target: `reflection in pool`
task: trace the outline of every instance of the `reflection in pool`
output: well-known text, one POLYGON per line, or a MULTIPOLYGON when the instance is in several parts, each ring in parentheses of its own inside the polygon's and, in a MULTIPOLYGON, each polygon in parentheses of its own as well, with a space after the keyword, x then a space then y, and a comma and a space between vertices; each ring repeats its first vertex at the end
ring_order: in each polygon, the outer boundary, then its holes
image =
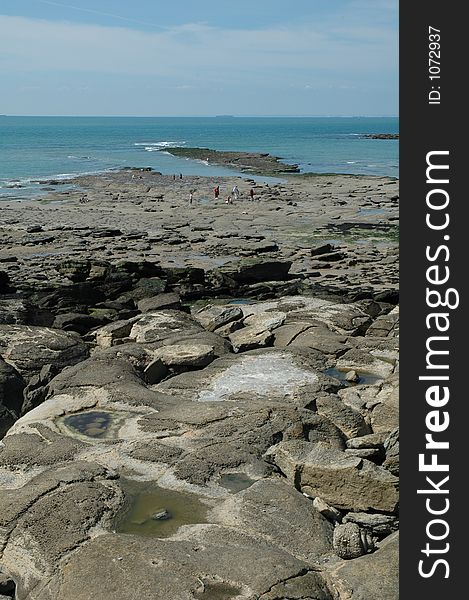
POLYGON ((167 537, 175 533, 181 525, 200 523, 205 523, 207 508, 194 495, 162 488, 152 483, 129 480, 121 480, 121 485, 126 497, 125 505, 122 512, 115 521, 115 530, 120 533, 125 533, 159 537, 167 537))

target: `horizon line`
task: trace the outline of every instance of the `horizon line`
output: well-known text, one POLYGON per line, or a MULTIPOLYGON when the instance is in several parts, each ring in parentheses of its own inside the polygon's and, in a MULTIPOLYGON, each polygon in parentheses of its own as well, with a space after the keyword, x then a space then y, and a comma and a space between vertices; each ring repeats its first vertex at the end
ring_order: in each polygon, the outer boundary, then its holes
POLYGON ((243 115, 232 115, 228 114, 214 115, 134 115, 130 114, 112 115, 101 115, 97 114, 77 115, 71 114, 63 115, 41 114, 12 114, 0 113, 0 117, 22 117, 67 118, 399 118, 399 115, 392 115, 382 114, 376 115, 356 114, 346 115, 342 114, 332 115, 316 115, 312 114, 300 115, 281 114, 265 115, 253 115, 249 114, 243 115))

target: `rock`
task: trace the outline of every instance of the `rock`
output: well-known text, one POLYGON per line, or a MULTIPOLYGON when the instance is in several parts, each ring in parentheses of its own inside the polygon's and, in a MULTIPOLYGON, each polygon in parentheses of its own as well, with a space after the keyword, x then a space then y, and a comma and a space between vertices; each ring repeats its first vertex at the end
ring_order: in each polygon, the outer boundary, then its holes
POLYGON ((137 305, 139 310, 144 313, 153 311, 161 309, 180 309, 181 307, 180 297, 179 294, 171 292, 172 293, 162 293, 152 297, 148 298, 144 298, 138 301, 137 305))
POLYGON ((222 337, 226 337, 229 338, 230 334, 244 327, 241 321, 231 321, 231 322, 227 324, 217 328, 215 331, 216 334, 222 337))
POLYGON ((384 444, 385 455, 385 459, 383 463, 383 467, 388 469, 393 475, 399 476, 399 428, 392 431, 385 441, 384 444))
POLYGON ((105 279, 112 269, 109 263, 104 261, 100 261, 79 259, 68 259, 56 265, 56 270, 61 274, 74 282, 83 282, 89 278, 97 280, 105 279))
POLYGON ((181 335, 187 335, 191 333, 196 333, 204 331, 201 325, 190 316, 182 312, 169 309, 165 309, 157 312, 146 313, 133 323, 129 337, 139 343, 152 342, 162 342, 169 337, 176 334, 181 335))
POLYGON ((76 313, 65 313, 57 316, 53 322, 52 327, 61 329, 65 331, 74 331, 82 335, 86 333, 95 327, 103 326, 110 320, 106 318, 100 318, 96 316, 76 313))
POLYGON ((342 522, 342 515, 339 510, 331 506, 319 497, 315 497, 313 501, 313 507, 319 512, 326 518, 330 521, 335 522, 342 522))
POLYGON ((44 365, 52 364, 60 368, 75 364, 87 358, 88 354, 87 348, 77 334, 65 332, 50 328, 18 325, 0 325, 0 353, 7 362, 15 367, 23 376, 27 380, 39 372, 44 365))
POLYGON ((117 344, 122 343, 124 339, 129 337, 134 323, 138 322, 139 316, 128 320, 122 320, 111 323, 102 327, 95 332, 96 344, 102 348, 109 348, 117 344))
POLYGON ((149 385, 152 385, 158 383, 165 378, 168 373, 168 369, 167 368, 160 358, 156 358, 149 363, 145 368, 143 372, 145 382, 149 385))
POLYGON ((333 245, 332 245, 328 243, 324 244, 318 245, 311 249, 311 256, 316 256, 330 253, 334 249, 333 245))
POLYGON ((24 400, 21 412, 22 415, 28 412, 39 405, 46 399, 48 392, 48 383, 59 373, 60 369, 57 365, 49 364, 43 366, 39 374, 32 377, 29 382, 23 393, 24 400))
POLYGON ((217 523, 240 530, 251 535, 257 539, 263 539, 272 543, 288 552, 297 558, 311 563, 331 551, 333 526, 313 508, 311 501, 280 479, 265 479, 256 482, 247 489, 232 496, 212 511, 211 516, 217 523))
POLYGON ((353 383, 356 383, 361 379, 355 370, 351 370, 345 374, 345 377, 346 381, 353 383))
MULTIPOLYGON (((75 550, 68 559, 66 567, 61 567, 53 577, 44 577, 45 587, 41 585, 41 597, 34 591, 26 597, 30 600, 88 600, 95 597, 104 600, 112 598, 151 600, 156 598, 175 599, 234 598, 239 595, 258 599, 281 582, 288 582, 308 571, 308 565, 261 539, 256 539, 241 532, 216 525, 204 524, 187 526, 174 539, 116 534, 106 534, 95 537, 75 550)), ((320 600, 332 600, 332 594, 326 595, 327 586, 318 573, 317 578, 308 578, 305 584, 315 585, 311 589, 324 589, 320 600)))
POLYGON ((205 282, 205 273, 203 269, 190 266, 184 267, 168 267, 163 270, 164 274, 168 281, 168 285, 178 285, 182 283, 198 284, 203 285, 205 282))
POLYGON ((373 550, 374 546, 372 538, 370 534, 360 528, 357 523, 347 522, 347 523, 336 525, 333 537, 333 545, 335 553, 340 557, 344 559, 353 559, 363 555, 373 550))
POLYGON ((348 438, 353 437, 362 436, 370 433, 371 429, 369 424, 365 420, 361 413, 346 405, 338 396, 332 395, 319 396, 316 400, 316 405, 318 413, 326 417, 336 425, 348 438))
POLYGON ((336 364, 336 368, 340 371, 347 372, 352 371, 357 371, 360 373, 368 373, 380 377, 385 378, 392 374, 394 370, 394 365, 388 361, 382 360, 374 356, 365 350, 351 349, 339 358, 336 364))
POLYGON ((136 303, 142 299, 154 297, 166 291, 167 287, 167 281, 158 277, 143 278, 142 276, 133 288, 124 292, 118 299, 121 302, 131 302, 136 303))
POLYGON ((273 586, 267 593, 262 595, 262 600, 332 600, 331 592, 327 584, 318 572, 311 571, 304 574, 281 582, 273 586))
POLYGON ((386 314, 378 316, 378 317, 369 327, 365 335, 368 336, 394 338, 399 336, 399 307, 395 307, 392 311, 386 314))
POLYGON ((219 328, 232 322, 238 321, 243 318, 243 311, 238 307, 232 306, 234 307, 208 305, 207 306, 197 311, 193 314, 194 318, 206 329, 209 331, 214 331, 219 328))
POLYGON ((288 442, 279 443, 274 452, 275 462, 289 480, 309 495, 314 497, 318 496, 336 508, 344 510, 373 510, 387 512, 395 512, 398 501, 398 479, 383 468, 375 465, 367 460, 356 457, 350 457, 338 450, 325 447, 320 444, 296 443, 288 442))
POLYGON ((366 434, 347 440, 346 444, 348 449, 383 449, 383 445, 386 437, 385 434, 377 433, 373 433, 369 434, 366 434))
POLYGON ((218 270, 223 274, 236 282, 241 284, 271 281, 282 281, 286 280, 292 263, 290 261, 270 260, 262 260, 255 258, 253 259, 243 259, 239 262, 223 266, 218 270))
POLYGON ((259 331, 256 327, 244 327, 234 332, 228 336, 235 352, 244 352, 246 351, 269 346, 273 340, 273 333, 268 330, 259 331))
POLYGON ((151 515, 151 519, 159 521, 163 520, 167 520, 172 518, 172 513, 171 515, 170 511, 165 508, 160 508, 162 509, 158 509, 151 515))
POLYGON ((7 363, 0 357, 0 438, 2 438, 10 427, 19 417, 21 413, 21 409, 23 402, 23 391, 26 383, 16 369, 7 363))
POLYGON ((10 289, 10 279, 8 273, 4 271, 0 271, 0 293, 5 293, 9 291, 10 289))
POLYGON ((374 553, 365 555, 351 561, 344 561, 330 567, 329 571, 334 582, 335 587, 342 598, 350 598, 350 600, 369 600, 378 598, 396 600, 399 596, 399 538, 397 533, 391 535, 380 543, 378 549, 374 553))
POLYGON ((349 512, 343 519, 344 524, 349 522, 358 524, 361 528, 369 531, 374 536, 380 539, 389 535, 397 530, 399 525, 399 519, 395 516, 376 513, 372 514, 359 512, 349 512))
POLYGON ((165 346, 157 350, 155 356, 160 359, 162 363, 168 367, 196 367, 200 368, 208 365, 215 359, 214 350, 212 346, 201 344, 177 344, 165 346))
POLYGON ((320 253, 322 254, 316 256, 316 260, 318 261, 331 262, 336 262, 344 259, 347 256, 342 252, 331 252, 329 253, 320 253))

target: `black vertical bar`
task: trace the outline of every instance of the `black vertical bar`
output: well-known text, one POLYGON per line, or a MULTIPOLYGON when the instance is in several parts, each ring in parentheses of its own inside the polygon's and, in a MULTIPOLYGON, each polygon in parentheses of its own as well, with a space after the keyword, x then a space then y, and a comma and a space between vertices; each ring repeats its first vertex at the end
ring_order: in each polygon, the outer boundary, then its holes
POLYGON ((401 600, 421 598, 427 600, 465 597, 465 577, 467 522, 465 518, 468 470, 464 465, 469 397, 466 390, 469 365, 465 342, 467 327, 467 230, 465 212, 469 202, 464 180, 469 167, 465 164, 468 129, 464 93, 467 76, 465 43, 468 38, 463 13, 464 3, 428 1, 400 3, 400 117, 401 325, 401 497, 400 596, 401 600), (436 446, 436 442, 449 443, 449 447, 436 446), (429 163, 449 168, 429 168, 429 163), (430 471, 432 460, 435 470, 430 471), (436 380, 436 376, 449 378, 436 380))

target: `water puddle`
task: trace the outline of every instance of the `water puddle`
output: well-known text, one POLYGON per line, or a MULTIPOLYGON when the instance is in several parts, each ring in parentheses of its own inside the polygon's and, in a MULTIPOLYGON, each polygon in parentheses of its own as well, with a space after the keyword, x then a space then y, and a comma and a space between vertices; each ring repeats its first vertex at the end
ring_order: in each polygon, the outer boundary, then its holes
POLYGON ((359 208, 357 212, 362 215, 382 215, 386 213, 386 209, 382 209, 376 208, 377 209, 370 208, 372 209, 359 208))
POLYGON ((116 437, 119 428, 126 417, 128 413, 120 413, 100 411, 86 411, 62 417, 59 421, 69 429, 72 433, 81 435, 95 439, 112 439, 116 437))
POLYGON ((141 482, 130 480, 122 481, 122 485, 126 498, 124 512, 116 519, 115 530, 120 533, 126 533, 146 536, 167 537, 175 533, 180 526, 189 524, 206 523, 207 508, 194 495, 161 488, 148 482, 141 482))
POLYGON ((230 473, 222 474, 219 480, 219 485, 227 489, 232 493, 236 493, 245 489, 249 488, 255 481, 247 476, 246 474, 239 472, 237 473, 230 473))
POLYGON ((248 299, 242 298, 237 298, 239 299, 234 299, 227 302, 227 304, 232 305, 247 305, 252 303, 252 301, 248 299))
POLYGON ((346 376, 347 372, 332 368, 324 370, 324 374, 339 380, 342 384, 347 386, 362 385, 372 385, 378 382, 382 381, 383 378, 377 375, 370 373, 364 372, 360 372, 356 371, 359 377, 358 381, 354 382, 350 382, 346 380, 346 376))

